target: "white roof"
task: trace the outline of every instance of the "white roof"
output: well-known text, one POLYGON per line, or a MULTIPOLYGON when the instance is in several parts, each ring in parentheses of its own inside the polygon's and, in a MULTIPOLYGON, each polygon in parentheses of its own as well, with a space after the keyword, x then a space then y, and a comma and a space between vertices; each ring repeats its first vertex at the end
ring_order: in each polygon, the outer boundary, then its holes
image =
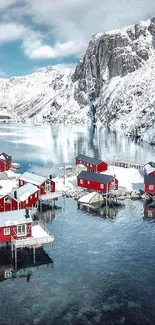
POLYGON ((155 167, 152 167, 149 163, 145 165, 145 169, 147 174, 149 174, 155 171, 155 167))
MULTIPOLYGON (((78 199, 78 202, 81 203, 90 203, 91 199, 96 195, 100 196, 98 195, 100 194, 96 192, 92 192, 90 193, 89 193, 85 195, 78 199)), ((101 195, 102 201, 103 199, 101 195)))
POLYGON ((22 202, 26 200, 33 194, 38 191, 38 190, 37 186, 36 186, 32 184, 28 183, 18 188, 16 188, 9 193, 8 195, 14 198, 14 193, 16 190, 17 194, 17 198, 18 202, 22 202))
POLYGON ((46 177, 40 176, 32 173, 26 172, 20 176, 19 179, 20 180, 21 180, 32 183, 33 184, 38 186, 39 185, 43 184, 47 179, 46 177))
POLYGON ((21 224, 30 223, 32 222, 32 220, 30 212, 29 213, 30 217, 28 218, 25 217, 26 215, 25 209, 21 209, 23 210, 16 210, 5 212, 1 212, 0 215, 0 227, 2 227, 21 224))

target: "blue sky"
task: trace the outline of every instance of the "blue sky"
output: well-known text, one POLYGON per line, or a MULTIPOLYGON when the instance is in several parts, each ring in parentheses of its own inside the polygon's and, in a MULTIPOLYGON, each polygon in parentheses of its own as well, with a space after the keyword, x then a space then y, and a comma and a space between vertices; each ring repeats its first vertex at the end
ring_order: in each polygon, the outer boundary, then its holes
POLYGON ((78 60, 84 53, 87 47, 89 41, 92 35, 101 32, 126 26, 151 17, 155 16, 155 0, 59 0, 0 0, 0 77, 8 77, 28 74, 42 67, 48 66, 61 67, 73 67, 78 60))

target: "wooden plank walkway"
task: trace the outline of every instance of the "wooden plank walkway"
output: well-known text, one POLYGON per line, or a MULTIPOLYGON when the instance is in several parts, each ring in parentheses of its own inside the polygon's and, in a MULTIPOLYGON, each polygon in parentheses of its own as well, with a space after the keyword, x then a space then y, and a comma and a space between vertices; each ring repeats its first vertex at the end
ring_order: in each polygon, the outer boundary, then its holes
POLYGON ((114 160, 116 161, 111 162, 113 161, 108 162, 109 164, 109 165, 122 167, 127 168, 134 168, 140 170, 144 169, 144 165, 142 164, 130 162, 118 160, 114 160))

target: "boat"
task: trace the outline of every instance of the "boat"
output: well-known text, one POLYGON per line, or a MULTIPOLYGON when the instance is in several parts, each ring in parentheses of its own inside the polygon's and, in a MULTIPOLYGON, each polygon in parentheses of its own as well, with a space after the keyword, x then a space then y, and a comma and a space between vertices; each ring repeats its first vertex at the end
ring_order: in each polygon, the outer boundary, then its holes
POLYGON ((22 166, 18 163, 12 163, 12 169, 14 170, 22 168, 20 167, 22 166))

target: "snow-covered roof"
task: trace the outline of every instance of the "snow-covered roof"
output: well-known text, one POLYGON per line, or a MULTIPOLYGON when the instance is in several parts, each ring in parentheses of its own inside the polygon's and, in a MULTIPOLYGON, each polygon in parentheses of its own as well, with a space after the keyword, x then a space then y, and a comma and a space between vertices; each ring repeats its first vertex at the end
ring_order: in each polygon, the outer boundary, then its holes
POLYGON ((11 159, 11 156, 7 155, 7 154, 3 152, 1 153, 0 154, 0 160, 6 161, 11 159))
POLYGON ((105 184, 109 183, 110 181, 113 177, 112 175, 108 175, 96 173, 94 173, 87 171, 82 171, 77 177, 77 178, 87 180, 99 182, 105 184))
POLYGON ((18 202, 22 202, 26 200, 32 195, 36 192, 38 191, 38 190, 37 186, 34 185, 30 183, 28 183, 24 185, 11 191, 8 195, 14 198, 14 192, 16 191, 17 196, 17 200, 18 202))
POLYGON ((85 195, 78 199, 78 202, 81 203, 88 203, 89 204, 93 197, 97 195, 98 197, 99 195, 99 199, 101 196, 102 200, 103 200, 102 196, 98 193, 96 192, 92 192, 90 193, 89 193, 85 195))
POLYGON ((155 171, 155 163, 154 162, 150 162, 145 165, 145 170, 147 174, 149 174, 155 171))
POLYGON ((102 162, 101 160, 97 158, 94 158, 84 155, 81 154, 77 156, 76 159, 86 162, 92 164, 96 165, 102 162))
POLYGON ((26 210, 24 209, 20 210, 16 210, 5 212, 1 212, 0 225, 0 227, 2 227, 14 225, 24 224, 33 222, 31 216, 30 211, 29 213, 29 217, 26 217, 26 210))
POLYGON ((46 177, 40 176, 32 173, 26 172, 20 176, 19 179, 19 180, 23 180, 23 181, 32 183, 33 184, 38 186, 44 183, 47 179, 46 177))

